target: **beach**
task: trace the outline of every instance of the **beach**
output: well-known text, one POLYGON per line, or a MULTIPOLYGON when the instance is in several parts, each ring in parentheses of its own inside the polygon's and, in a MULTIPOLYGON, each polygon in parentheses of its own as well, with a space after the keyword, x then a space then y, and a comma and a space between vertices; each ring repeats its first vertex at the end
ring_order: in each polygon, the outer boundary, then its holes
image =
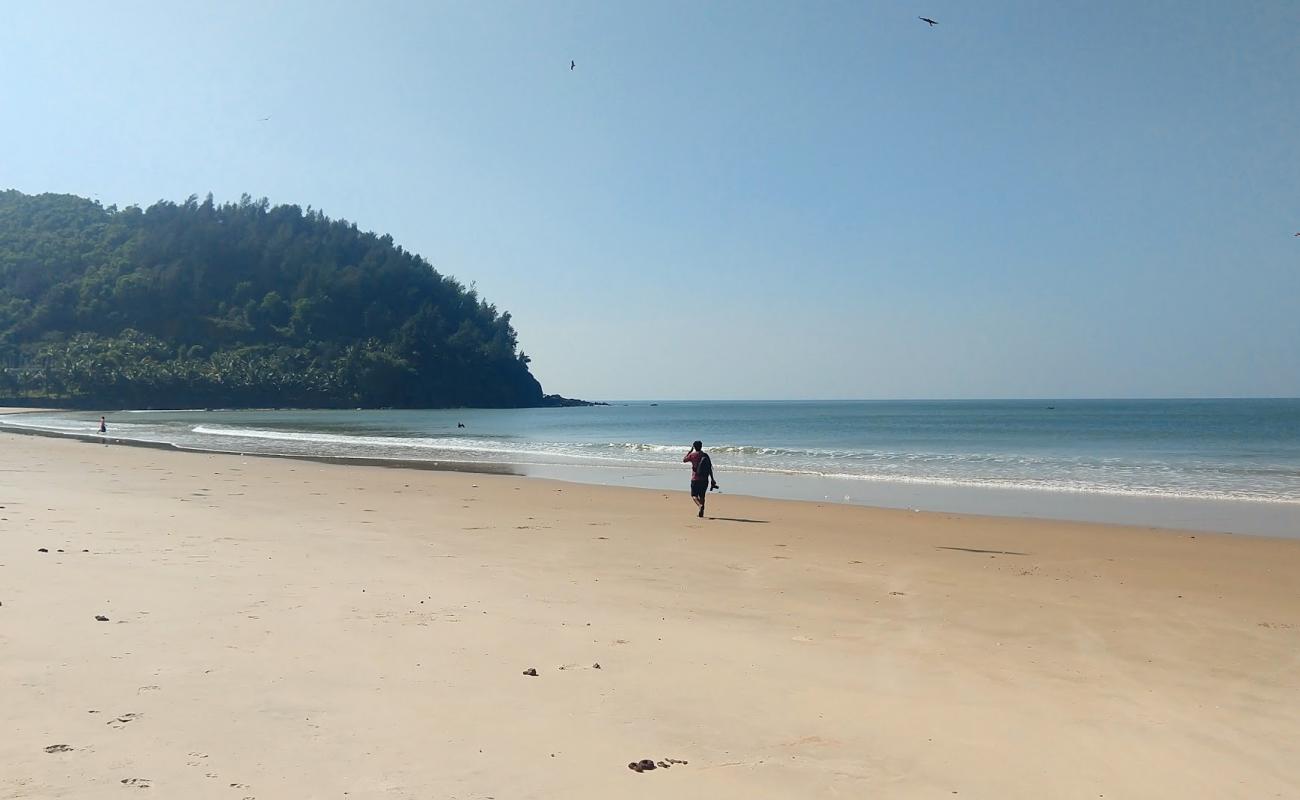
POLYGON ((189 798, 800 798, 1251 798, 1300 796, 1300 591, 1300 540, 882 509, 713 494, 701 521, 684 490, 670 491, 573 484, 534 478, 173 451, 0 433, 0 798, 184 797, 189 798), (639 774, 627 765, 640 759, 686 761, 639 774))

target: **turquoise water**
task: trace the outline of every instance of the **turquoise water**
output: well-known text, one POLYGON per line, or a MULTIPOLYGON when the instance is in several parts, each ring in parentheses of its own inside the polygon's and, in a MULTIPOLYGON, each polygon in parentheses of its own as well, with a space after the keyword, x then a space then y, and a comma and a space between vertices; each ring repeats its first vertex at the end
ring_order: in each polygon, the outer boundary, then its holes
MULTIPOLYGON (((983 488, 1096 496, 1272 503, 1300 509, 1300 399, 1267 400, 750 402, 663 402, 560 409, 400 411, 254 411, 110 412, 110 433, 116 437, 223 451, 506 465, 535 474, 564 469, 581 480, 638 485, 677 485, 682 477, 681 457, 692 439, 703 438, 724 483, 742 487, 773 486, 803 488, 750 492, 856 501, 854 486, 877 498, 883 486, 983 488)), ((67 433, 93 433, 99 413, 10 415, 0 423, 67 433)))

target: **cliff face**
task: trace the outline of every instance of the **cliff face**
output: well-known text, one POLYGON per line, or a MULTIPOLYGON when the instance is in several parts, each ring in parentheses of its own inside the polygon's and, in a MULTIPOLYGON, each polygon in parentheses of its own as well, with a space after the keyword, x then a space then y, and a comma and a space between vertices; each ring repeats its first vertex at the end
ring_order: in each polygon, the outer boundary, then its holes
POLYGON ((70 195, 29 195, 0 191, 0 399, 73 405, 172 407, 218 406, 505 407, 542 405, 543 393, 518 345, 510 317, 385 236, 359 231, 355 225, 294 206, 270 206, 265 200, 216 205, 210 199, 118 209, 70 195))

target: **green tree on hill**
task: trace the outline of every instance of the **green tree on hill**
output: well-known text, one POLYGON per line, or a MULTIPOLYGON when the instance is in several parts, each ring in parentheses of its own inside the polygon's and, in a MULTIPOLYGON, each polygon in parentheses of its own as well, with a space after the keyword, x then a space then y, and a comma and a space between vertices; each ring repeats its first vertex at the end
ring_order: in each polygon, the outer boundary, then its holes
POLYGON ((509 316, 385 236, 359 231, 354 224, 290 205, 276 206, 244 196, 239 203, 216 205, 211 197, 121 210, 69 195, 29 195, 0 191, 0 398, 13 402, 162 407, 227 406, 501 407, 542 405, 545 401, 518 343, 509 316))

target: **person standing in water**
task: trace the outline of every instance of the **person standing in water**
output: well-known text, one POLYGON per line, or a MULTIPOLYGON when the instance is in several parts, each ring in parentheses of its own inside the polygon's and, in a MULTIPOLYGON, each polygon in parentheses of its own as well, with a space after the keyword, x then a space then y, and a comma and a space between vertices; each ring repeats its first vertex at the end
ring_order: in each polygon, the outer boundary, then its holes
POLYGON ((692 449, 683 457, 683 462, 692 464, 691 495, 693 500, 699 509, 698 516, 704 517, 706 497, 710 488, 717 490, 718 486, 715 480, 710 456, 702 450, 702 441, 696 440, 692 445, 692 449))
POLYGON ((98 433, 101 434, 106 434, 107 430, 106 425, 106 419, 103 415, 101 418, 98 433))

